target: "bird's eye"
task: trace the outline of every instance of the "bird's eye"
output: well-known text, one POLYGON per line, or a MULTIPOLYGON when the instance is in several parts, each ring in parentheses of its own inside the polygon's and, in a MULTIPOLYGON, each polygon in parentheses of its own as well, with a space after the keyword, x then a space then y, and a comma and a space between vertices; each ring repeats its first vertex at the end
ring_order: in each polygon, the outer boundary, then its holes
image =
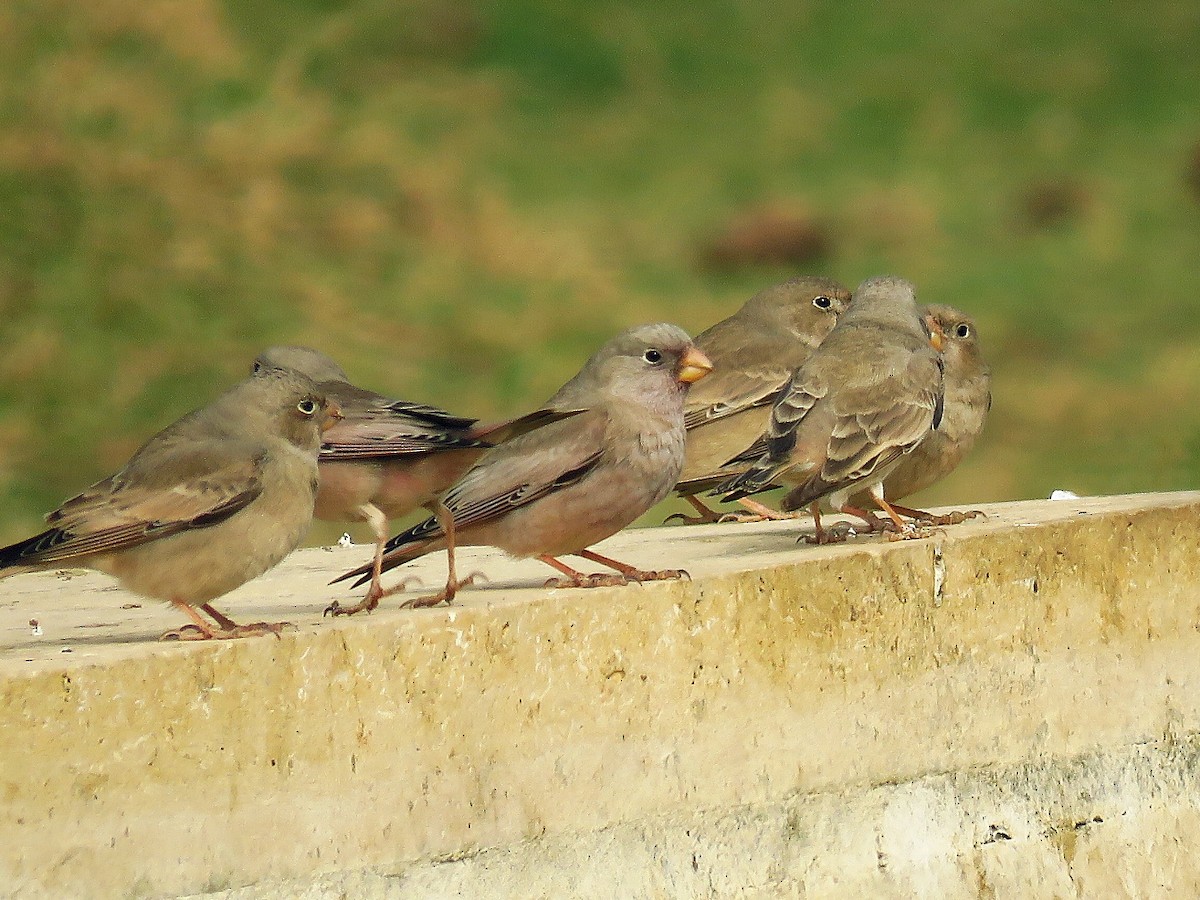
POLYGON ((823 295, 819 295, 813 299, 813 305, 820 309, 829 309, 832 305, 832 299, 823 295))
POLYGON ((312 398, 305 398, 296 405, 299 412, 306 416, 312 416, 317 411, 318 405, 312 398))
POLYGON ((971 329, 969 325, 965 323, 961 323, 956 327, 955 332, 956 336, 960 339, 965 339, 970 337, 971 333, 971 329))
POLYGON ((650 349, 644 352, 643 357, 645 361, 653 365, 659 364, 663 358, 662 352, 656 349, 650 349))
POLYGON ((253 365, 253 373, 257 374, 262 371, 263 366, 261 362, 256 360, 253 365))

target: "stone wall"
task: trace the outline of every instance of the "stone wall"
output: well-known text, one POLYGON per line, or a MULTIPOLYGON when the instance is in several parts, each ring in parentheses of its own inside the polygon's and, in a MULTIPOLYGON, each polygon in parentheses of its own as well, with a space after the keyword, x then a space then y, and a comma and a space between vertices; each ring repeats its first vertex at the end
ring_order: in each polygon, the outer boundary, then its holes
MULTIPOLYGON (((302 551, 222 605, 235 619, 291 618, 299 628, 274 638, 208 645, 159 643, 152 638, 178 622, 174 611, 126 595, 101 576, 36 575, 4 580, 0 595, 1 883, 11 896, 436 897, 1009 897, 1193 895, 1200 891, 1200 858, 1192 851, 1200 822, 1200 569, 1195 548, 1200 493, 994 505, 978 520, 905 543, 870 538, 825 549, 796 544, 797 522, 627 531, 601 550, 644 566, 689 568, 692 581, 592 590, 545 590, 546 567, 476 550, 462 564, 493 579, 451 607, 322 622, 330 577, 367 556, 367 548, 302 551)), ((413 566, 432 588, 443 575, 440 555, 413 566)))

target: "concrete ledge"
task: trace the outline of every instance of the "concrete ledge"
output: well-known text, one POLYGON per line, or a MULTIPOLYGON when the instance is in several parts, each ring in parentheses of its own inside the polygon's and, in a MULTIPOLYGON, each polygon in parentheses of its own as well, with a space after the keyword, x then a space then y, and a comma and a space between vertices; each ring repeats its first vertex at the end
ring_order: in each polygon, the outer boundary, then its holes
MULTIPOLYGON (((1200 888, 1192 844, 1199 820, 1196 782, 1200 717, 1200 577, 1194 540, 1200 493, 994 505, 987 520, 954 527, 929 540, 797 548, 793 522, 625 532, 603 550, 640 564, 689 568, 694 581, 586 591, 544 591, 545 567, 477 551, 463 569, 483 568, 494 581, 451 609, 379 612, 365 620, 320 622, 328 578, 365 557, 368 548, 304 551, 228 600, 235 618, 290 618, 301 627, 281 639, 177 647, 152 640, 176 621, 171 610, 138 602, 99 576, 26 576, 0 586, 0 719, 3 742, 0 881, 13 896, 162 896, 224 892, 230 897, 668 897, 1149 895, 1200 888)), ((437 557, 416 566, 434 586, 443 573, 437 557)))

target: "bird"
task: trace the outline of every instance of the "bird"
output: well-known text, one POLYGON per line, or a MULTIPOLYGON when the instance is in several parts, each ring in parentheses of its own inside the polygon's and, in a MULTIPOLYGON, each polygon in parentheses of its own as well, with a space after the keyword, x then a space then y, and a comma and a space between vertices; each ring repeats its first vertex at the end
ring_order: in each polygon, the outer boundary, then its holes
MULTIPOLYGON (((321 521, 366 521, 376 540, 372 585, 363 601, 364 608, 374 608, 382 592, 379 567, 391 520, 433 503, 435 497, 447 489, 491 447, 552 421, 576 414, 578 410, 539 410, 515 419, 483 425, 475 419, 456 416, 435 406, 396 400, 352 384, 343 368, 325 353, 305 346, 279 345, 266 348, 253 362, 254 375, 286 368, 311 378, 325 395, 338 404, 343 417, 324 434, 319 459, 319 484, 314 515, 321 521)), ((347 609, 335 604, 327 611, 342 614, 347 609)))
POLYGON ((317 488, 317 459, 321 431, 341 415, 308 378, 292 372, 275 371, 265 377, 243 379, 204 407, 188 414, 147 440, 119 471, 68 500, 46 516, 47 530, 0 550, 0 577, 70 565, 90 568, 110 575, 136 594, 173 603, 192 623, 162 636, 181 639, 236 638, 278 632, 287 623, 236 624, 210 602, 272 568, 299 545, 311 523, 317 488))
MULTIPOLYGON (((710 327, 695 338, 695 344, 714 363, 714 373, 690 390, 685 406, 686 450, 685 465, 675 492, 695 507, 698 516, 672 515, 688 523, 717 521, 719 517, 697 495, 745 469, 745 465, 730 470, 725 464, 747 448, 766 431, 772 405, 788 384, 791 376, 833 328, 852 296, 846 288, 828 277, 800 276, 759 291, 731 316, 710 327)), ((741 501, 761 516, 774 514, 769 508, 745 498, 741 501)))
POLYGON ((715 488, 730 500, 772 487, 778 480, 793 487, 780 504, 784 512, 810 506, 820 541, 822 533, 817 502, 827 496, 835 509, 873 519, 873 515, 849 505, 849 496, 865 490, 890 517, 901 536, 913 532, 883 497, 882 483, 940 422, 943 409, 943 379, 940 336, 931 333, 918 312, 914 285, 898 277, 883 276, 866 280, 854 291, 851 303, 827 338, 794 373, 788 386, 773 406, 766 435, 733 463, 749 466, 715 488))
MULTIPOLYGON (((966 314, 950 306, 929 304, 924 311, 924 317, 940 334, 944 372, 944 404, 941 422, 883 481, 883 495, 895 510, 905 516, 935 525, 954 524, 983 513, 977 510, 957 511, 939 516, 921 510, 899 505, 895 502, 923 490, 948 475, 972 449, 981 433, 991 406, 991 374, 980 349, 975 322, 966 314)), ((859 492, 850 498, 854 506, 865 508, 870 501, 869 493, 859 492)))
MULTIPOLYGON (((385 571, 437 549, 447 548, 449 575, 444 591, 410 600, 404 606, 430 606, 450 599, 471 579, 458 580, 454 565, 454 544, 495 546, 518 558, 537 558, 566 577, 549 581, 547 586, 586 587, 683 577, 682 570, 644 571, 587 549, 629 524, 670 493, 683 466, 685 432, 682 407, 690 385, 707 375, 713 365, 681 328, 661 322, 632 328, 609 340, 544 406, 549 409, 587 410, 512 439, 490 451, 441 497, 439 513, 388 540, 381 567, 385 571), (576 555, 612 569, 615 573, 584 574, 558 558, 565 555, 576 555)), ((345 573, 333 583, 359 575, 356 587, 369 580, 370 565, 345 573)))

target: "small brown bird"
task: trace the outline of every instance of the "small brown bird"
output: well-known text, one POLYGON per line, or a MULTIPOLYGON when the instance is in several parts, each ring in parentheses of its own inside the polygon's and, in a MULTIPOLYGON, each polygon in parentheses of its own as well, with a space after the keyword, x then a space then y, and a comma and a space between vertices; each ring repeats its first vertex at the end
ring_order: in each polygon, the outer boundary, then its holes
MULTIPOLYGON (((319 459, 320 481, 314 516, 323 521, 366 521, 377 540, 372 586, 363 602, 365 608, 374 608, 382 591, 379 568, 390 519, 399 518, 422 506, 431 507, 436 496, 447 489, 490 448, 518 435, 579 412, 540 410, 516 419, 481 426, 476 419, 459 417, 433 406, 395 400, 351 384, 345 371, 328 356, 312 348, 297 346, 272 346, 259 355, 252 366, 255 375, 283 368, 306 375, 340 410, 343 418, 324 433, 319 459)), ((349 610, 335 606, 330 611, 345 613, 349 610)))
POLYGON ((317 487, 317 458, 321 430, 339 415, 310 380, 296 373, 276 371, 264 377, 247 379, 233 386, 211 404, 184 417, 148 440, 120 471, 69 500, 47 516, 49 530, 0 550, 0 577, 72 564, 111 574, 132 592, 173 603, 195 623, 163 636, 187 639, 231 638, 278 632, 285 623, 237 624, 213 607, 210 602, 273 567, 300 543, 311 522, 317 487), (215 627, 199 615, 201 610, 217 623, 215 627))
MULTIPOLYGON (((715 521, 720 517, 696 496, 746 469, 748 463, 731 469, 724 465, 765 433, 773 404, 789 383, 792 374, 832 330, 850 300, 850 292, 834 280, 804 275, 765 289, 748 300, 738 311, 695 337, 695 345, 712 361, 715 372, 690 391, 685 407, 687 434, 685 465, 675 491, 696 508, 698 516, 673 515, 689 523, 715 521)), ((770 509, 744 498, 742 503, 761 513, 770 509)))
MULTIPOLYGON (((436 515, 389 540, 381 568, 387 570, 444 546, 448 551, 449 579, 443 592, 409 601, 405 606, 426 606, 449 600, 470 578, 460 582, 455 575, 452 543, 496 546, 519 558, 536 557, 567 577, 557 585, 582 587, 681 577, 680 570, 643 571, 586 549, 620 530, 670 493, 681 471, 684 455, 683 403, 688 387, 708 373, 712 365, 680 328, 663 323, 629 329, 606 344, 545 405, 547 409, 587 411, 515 438, 489 452, 443 496, 441 522, 436 515), (583 574, 556 558, 571 553, 614 569, 618 574, 583 574), (449 536, 443 522, 453 520, 453 534, 449 536)), ((363 566, 335 580, 362 575, 356 586, 369 580, 370 566, 363 566)))
POLYGON ((750 467, 716 489, 733 499, 771 487, 777 480, 796 486, 782 501, 784 511, 811 506, 820 537, 821 529, 816 502, 828 495, 838 511, 864 514, 848 504, 850 494, 866 489, 902 532, 908 532, 904 522, 882 496, 882 483, 941 421, 943 401, 942 365, 935 338, 931 338, 918 313, 913 285, 899 278, 883 277, 867 280, 855 290, 852 301, 832 332, 794 374, 789 385, 772 410, 763 450, 737 459, 750 467))
MULTIPOLYGON (((888 475, 883 484, 883 495, 898 513, 932 524, 955 524, 980 513, 974 510, 953 512, 937 517, 925 511, 897 505, 896 501, 927 488, 953 471, 972 448, 983 429, 991 404, 991 373, 981 353, 974 321, 959 310, 943 305, 929 305, 925 311, 926 319, 941 336, 944 377, 944 406, 940 424, 888 475)), ((851 504, 861 507, 870 501, 870 494, 859 492, 851 497, 851 504)))

